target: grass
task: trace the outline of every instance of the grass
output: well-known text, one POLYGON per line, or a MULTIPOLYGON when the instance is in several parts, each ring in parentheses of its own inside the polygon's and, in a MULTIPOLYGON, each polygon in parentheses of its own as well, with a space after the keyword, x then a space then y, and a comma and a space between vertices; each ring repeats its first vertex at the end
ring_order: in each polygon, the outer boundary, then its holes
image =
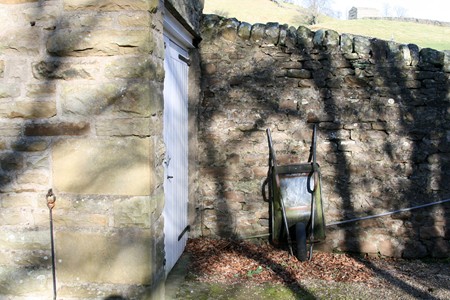
MULTIPOLYGON (((446 27, 408 22, 404 22, 383 20, 337 20, 324 16, 319 19, 319 24, 308 27, 315 31, 319 29, 331 29, 341 33, 346 33, 367 36, 387 40, 393 40, 399 43, 407 44, 412 43, 424 48, 428 47, 439 50, 450 50, 450 27, 446 27)), ((291 26, 297 27, 301 25, 305 26, 306 13, 304 8, 294 5, 286 3, 278 4, 269 0, 205 0, 204 14, 216 14, 230 18, 234 17, 240 21, 244 21, 252 24, 259 23, 277 22, 281 24, 288 24, 291 26)))
POLYGON ((363 19, 359 20, 336 20, 315 25, 309 27, 313 30, 317 30, 323 28, 328 29, 332 29, 340 33, 348 33, 372 37, 374 37, 385 40, 394 40, 395 42, 407 44, 410 43, 416 44, 423 48, 427 47, 439 50, 450 50, 450 27, 439 26, 406 22, 382 20, 376 20, 363 19))
POLYGON ((281 24, 288 24, 296 27, 304 23, 305 17, 306 16, 304 11, 301 7, 286 3, 278 4, 269 0, 205 0, 204 13, 207 14, 218 14, 230 18, 234 17, 241 21, 244 21, 252 24, 259 23, 278 22, 281 24))

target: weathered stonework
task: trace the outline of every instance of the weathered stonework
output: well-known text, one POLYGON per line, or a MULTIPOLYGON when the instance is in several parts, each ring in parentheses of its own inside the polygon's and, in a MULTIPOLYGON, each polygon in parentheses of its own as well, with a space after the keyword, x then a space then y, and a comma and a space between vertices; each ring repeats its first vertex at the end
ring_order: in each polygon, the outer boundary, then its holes
MULTIPOLYGON (((163 19, 166 8, 163 0, 56 0, 48 1, 26 0, 0 0, 0 167, 0 298, 11 299, 35 298, 52 299, 52 282, 49 219, 45 196, 51 187, 57 198, 53 216, 57 262, 57 299, 103 299, 119 295, 127 299, 164 299, 165 259, 163 210, 164 204, 164 177, 163 98, 164 64, 163 19)), ((198 32, 202 3, 196 0, 177 1, 173 12, 186 25, 191 24, 190 32, 198 32)), ((191 110, 195 119, 199 79, 189 91, 197 91, 191 110)), ((198 69, 189 75, 199 77, 198 69)))
MULTIPOLYGON (((270 127, 279 164, 306 162, 309 156, 313 123, 318 126, 317 160, 321 164, 326 221, 331 222, 370 215, 450 198, 449 79, 449 61, 447 53, 358 36, 341 35, 329 30, 311 31, 305 27, 289 28, 274 23, 249 25, 245 22, 208 15, 203 18, 201 44, 203 97, 200 109, 199 130, 199 208, 203 213, 198 231, 211 236, 252 236, 268 233, 268 205, 262 200, 261 187, 267 172, 268 147, 265 129, 270 127)), ((449 257, 449 228, 444 225, 450 218, 448 203, 414 211, 401 217, 395 215, 328 228, 327 241, 320 246, 324 250, 349 251, 400 257, 449 257)))

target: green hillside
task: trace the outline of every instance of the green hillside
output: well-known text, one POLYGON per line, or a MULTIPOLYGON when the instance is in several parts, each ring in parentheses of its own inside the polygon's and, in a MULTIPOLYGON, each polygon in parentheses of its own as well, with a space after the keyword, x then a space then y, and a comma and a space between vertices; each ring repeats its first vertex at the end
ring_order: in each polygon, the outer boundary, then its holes
MULTIPOLYGON (((379 20, 337 20, 324 16, 319 19, 319 24, 313 26, 309 26, 313 31, 323 28, 332 29, 340 33, 347 33, 379 38, 386 40, 393 40, 399 43, 414 43, 423 48, 428 47, 440 50, 450 50, 450 27, 439 26, 406 22, 379 20)), ((287 24, 297 27, 304 24, 306 14, 304 9, 295 5, 284 3, 278 4, 269 0, 205 0, 204 14, 216 14, 231 18, 234 17, 241 21, 245 21, 252 24, 257 23, 277 22, 281 24, 287 24)))

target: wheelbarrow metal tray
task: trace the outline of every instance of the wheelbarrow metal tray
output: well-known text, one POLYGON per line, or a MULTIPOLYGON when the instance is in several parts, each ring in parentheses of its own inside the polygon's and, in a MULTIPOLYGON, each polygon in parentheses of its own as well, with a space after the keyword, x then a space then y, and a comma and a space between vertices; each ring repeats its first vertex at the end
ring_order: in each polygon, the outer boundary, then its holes
POLYGON ((320 167, 316 164, 315 172, 312 163, 299 164, 275 166, 273 170, 274 204, 274 239, 279 240, 280 236, 275 235, 281 234, 282 222, 282 209, 280 201, 283 200, 285 208, 288 225, 290 227, 295 226, 296 223, 301 222, 305 224, 310 233, 311 225, 311 197, 314 197, 314 241, 320 241, 325 239, 325 225, 321 194, 321 188, 320 167))

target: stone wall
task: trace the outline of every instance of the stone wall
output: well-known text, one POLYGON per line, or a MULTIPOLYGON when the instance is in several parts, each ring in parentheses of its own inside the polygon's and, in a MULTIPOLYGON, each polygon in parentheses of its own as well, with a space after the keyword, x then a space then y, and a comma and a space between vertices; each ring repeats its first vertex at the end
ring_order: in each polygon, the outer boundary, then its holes
MULTIPOLYGON (((265 129, 270 127, 279 163, 308 162, 313 124, 318 125, 318 161, 321 166, 323 178, 324 209, 327 223, 376 214, 450 198, 450 53, 363 37, 337 33, 331 30, 312 32, 304 27, 295 28, 273 23, 253 25, 208 14, 203 20, 201 49, 203 98, 200 106, 199 133, 199 195, 202 218, 199 227, 204 235, 244 237, 268 234, 268 204, 262 200, 261 188, 268 169, 268 149, 265 129)), ((449 256, 450 212, 448 203, 409 212, 327 228, 327 241, 321 245, 322 250, 349 251, 400 257, 449 256)))
MULTIPOLYGON (((132 299, 163 298, 164 249, 162 208, 164 204, 162 160, 164 156, 162 128, 164 66, 163 27, 164 0, 64 0, 42 1, 0 0, 0 17, 2 28, 0 37, 0 298, 21 299, 28 297, 52 299, 52 285, 49 218, 45 195, 51 187, 57 198, 53 211, 55 235, 58 298, 83 299, 102 299, 114 295, 132 299)), ((177 8, 192 7, 196 10, 178 12, 193 26, 191 30, 196 31, 202 6, 198 0, 176 1, 177 8)))

